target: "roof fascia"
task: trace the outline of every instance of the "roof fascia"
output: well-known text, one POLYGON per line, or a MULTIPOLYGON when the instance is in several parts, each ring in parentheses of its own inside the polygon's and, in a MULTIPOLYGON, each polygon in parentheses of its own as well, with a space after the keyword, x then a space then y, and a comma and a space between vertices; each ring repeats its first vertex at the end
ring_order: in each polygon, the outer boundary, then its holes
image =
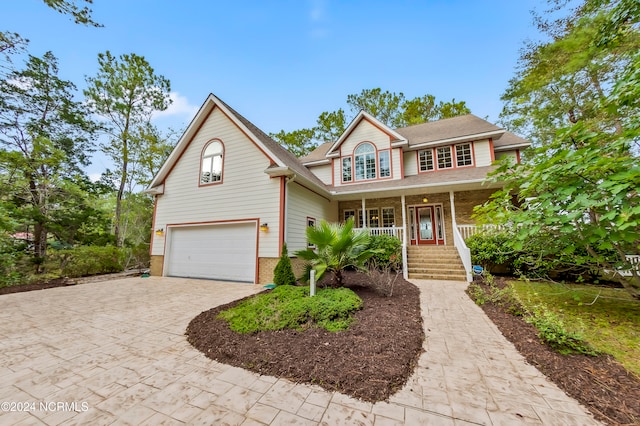
POLYGON ((337 151, 340 146, 349 136, 352 132, 360 123, 363 119, 368 121, 373 125, 388 135, 391 139, 396 141, 395 144, 402 142, 406 143, 407 142, 405 138, 371 115, 363 110, 361 110, 355 118, 351 122, 347 128, 334 144, 330 148, 325 155, 329 158, 332 157, 336 157, 340 155, 339 151, 337 151))
POLYGON ((456 137, 437 140, 423 143, 411 144, 410 146, 411 150, 416 149, 444 144, 478 140, 490 138, 495 136, 502 135, 506 130, 497 130, 495 131, 487 132, 456 137))

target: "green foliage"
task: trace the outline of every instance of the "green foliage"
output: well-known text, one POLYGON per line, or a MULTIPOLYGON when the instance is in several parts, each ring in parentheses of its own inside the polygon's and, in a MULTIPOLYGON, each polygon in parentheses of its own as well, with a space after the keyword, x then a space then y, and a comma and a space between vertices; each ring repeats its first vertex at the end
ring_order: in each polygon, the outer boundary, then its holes
POLYGON ((99 247, 97 246, 80 246, 69 249, 57 250, 51 250, 47 258, 46 267, 50 273, 58 274, 65 277, 78 277, 101 274, 119 272, 124 269, 124 259, 126 255, 125 250, 112 246, 99 247))
POLYGON ((153 112, 166 110, 172 101, 169 96, 170 82, 162 76, 155 74, 154 70, 144 57, 134 54, 123 54, 117 58, 107 51, 98 55, 99 70, 95 77, 87 77, 87 87, 84 91, 90 111, 103 119, 103 126, 110 139, 101 145, 101 150, 118 167, 113 173, 114 180, 118 180, 115 210, 114 229, 116 244, 120 247, 124 242, 123 201, 126 193, 130 193, 137 182, 132 181, 137 175, 134 167, 143 163, 147 149, 154 140, 149 123, 153 112))
POLYGON ((316 270, 316 278, 319 282, 325 272, 332 272, 336 280, 336 286, 342 286, 343 282, 342 271, 350 267, 364 271, 367 260, 375 253, 367 248, 370 238, 367 231, 353 231, 354 222, 352 217, 345 224, 329 223, 323 220, 315 227, 308 227, 306 233, 308 242, 316 247, 315 251, 307 249, 297 251, 295 255, 306 261, 305 273, 301 280, 305 282, 309 282, 311 269, 316 270))
POLYGON ((464 101, 456 102, 454 98, 448 102, 440 101, 436 103, 435 96, 427 95, 410 99, 406 99, 404 94, 386 91, 379 88, 365 89, 359 93, 347 95, 346 103, 350 106, 353 116, 348 118, 342 108, 332 112, 322 112, 317 119, 315 127, 287 132, 283 130, 277 133, 272 133, 268 135, 298 157, 304 156, 310 153, 319 143, 334 142, 345 132, 348 122, 362 110, 370 114, 392 128, 404 127, 441 119, 467 114, 471 112, 464 101))
POLYGON ((261 331, 289 329, 299 330, 315 326, 331 331, 346 330, 353 320, 352 314, 362 307, 362 301, 357 295, 347 288, 331 289, 320 289, 314 297, 309 297, 309 287, 280 286, 267 293, 260 294, 245 300, 236 306, 220 313, 219 318, 225 319, 229 324, 231 329, 240 333, 255 333, 261 331))
POLYGON ((596 351, 612 355, 630 371, 640 377, 640 304, 631 297, 624 289, 581 284, 565 284, 546 282, 515 281, 511 283, 523 305, 533 307, 542 305, 562 318, 565 326, 568 330, 580 333, 596 351))
POLYGON ((91 152, 95 126, 88 117, 84 107, 78 102, 73 101, 75 89, 73 83, 59 79, 57 58, 50 52, 46 52, 41 58, 29 56, 25 69, 11 72, 0 84, 0 182, 8 184, 0 189, 0 200, 8 204, 14 218, 19 221, 22 229, 29 229, 34 235, 33 244, 34 264, 39 266, 46 255, 48 233, 51 227, 59 222, 59 218, 71 205, 80 208, 74 196, 74 183, 83 179, 84 173, 80 167, 87 165, 91 152))
POLYGON ((539 336, 543 341, 562 354, 567 354, 576 353, 594 356, 599 355, 589 344, 585 342, 582 335, 576 332, 568 331, 562 319, 557 315, 542 305, 538 305, 529 310, 529 314, 524 318, 527 322, 532 324, 539 330, 539 336))
POLYGON ((514 261, 514 250, 508 245, 513 238, 513 236, 506 232, 487 232, 485 233, 476 233, 464 241, 470 250, 473 264, 482 265, 485 270, 491 271, 495 266, 502 265, 512 265, 514 261))
POLYGON ((369 260, 369 265, 374 264, 377 268, 382 269, 389 268, 394 271, 402 269, 402 243, 399 239, 385 234, 372 236, 371 235, 368 247, 373 253, 369 260))
POLYGON ((314 139, 315 129, 302 129, 286 132, 283 130, 277 133, 270 133, 269 136, 297 157, 302 157, 314 150, 317 145, 314 139))
POLYGON ((93 0, 43 0, 45 4, 54 10, 62 14, 69 15, 73 17, 75 23, 89 26, 102 27, 103 25, 92 20, 92 10, 87 6, 81 7, 76 3, 82 3, 91 4, 93 0))
POLYGON ((289 259, 286 243, 284 243, 282 249, 281 256, 274 270, 274 282, 277 286, 284 285, 296 285, 296 279, 292 267, 290 257, 289 259))

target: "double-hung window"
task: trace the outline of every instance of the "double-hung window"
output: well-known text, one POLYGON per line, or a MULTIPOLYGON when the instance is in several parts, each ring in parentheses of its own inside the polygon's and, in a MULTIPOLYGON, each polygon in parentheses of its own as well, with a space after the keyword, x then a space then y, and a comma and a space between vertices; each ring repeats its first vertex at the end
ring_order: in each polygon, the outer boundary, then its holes
POLYGON ((342 181, 345 182, 351 182, 352 180, 352 158, 350 157, 346 157, 342 158, 342 181))
POLYGON ((419 160, 419 170, 422 172, 430 171, 434 170, 433 151, 432 149, 423 150, 418 152, 419 160))
POLYGON ((390 169, 390 151, 387 150, 379 152, 379 169, 380 177, 382 178, 391 176, 390 169))
POLYGON ((473 165, 472 151, 470 142, 463 144, 455 145, 456 155, 456 164, 458 167, 467 166, 473 165))
POLYGON ((444 169, 453 167, 452 155, 451 150, 451 146, 447 146, 441 147, 436 148, 437 160, 438 169, 444 169))

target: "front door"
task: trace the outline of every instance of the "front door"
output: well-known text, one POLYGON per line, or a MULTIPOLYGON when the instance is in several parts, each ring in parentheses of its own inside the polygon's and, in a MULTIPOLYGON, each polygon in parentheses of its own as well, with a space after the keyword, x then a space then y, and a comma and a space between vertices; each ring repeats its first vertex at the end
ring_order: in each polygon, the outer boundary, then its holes
POLYGON ((435 230, 434 215, 434 209, 431 205, 426 207, 418 207, 416 210, 417 214, 418 234, 418 244, 435 244, 436 242, 434 230, 435 230))
POLYGON ((418 206, 409 208, 411 244, 415 245, 432 244, 436 244, 440 245, 445 243, 444 238, 444 224, 441 206, 418 206))

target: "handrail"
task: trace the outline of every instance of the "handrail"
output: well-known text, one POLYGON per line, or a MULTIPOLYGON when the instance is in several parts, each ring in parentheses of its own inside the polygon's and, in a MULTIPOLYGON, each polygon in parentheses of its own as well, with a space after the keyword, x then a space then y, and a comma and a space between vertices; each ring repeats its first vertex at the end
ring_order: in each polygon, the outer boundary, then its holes
POLYGON ((454 244, 457 250, 464 267, 466 274, 467 282, 472 282, 472 266, 470 249, 466 245, 457 227, 454 227, 453 232, 454 240, 454 244))

